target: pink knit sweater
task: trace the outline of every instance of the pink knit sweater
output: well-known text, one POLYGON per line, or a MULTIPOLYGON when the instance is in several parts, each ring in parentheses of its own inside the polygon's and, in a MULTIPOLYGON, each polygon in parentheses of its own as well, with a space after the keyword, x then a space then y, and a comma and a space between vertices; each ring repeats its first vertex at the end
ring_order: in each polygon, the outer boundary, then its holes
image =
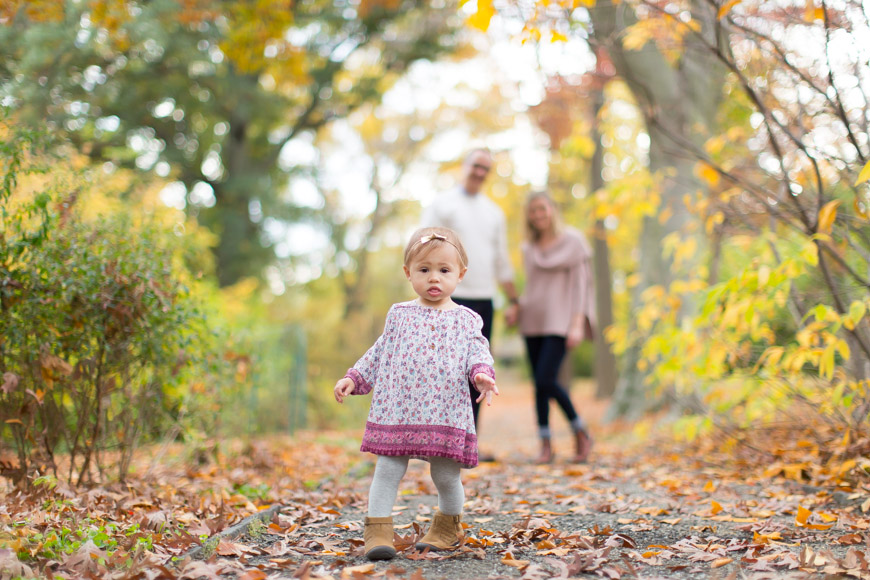
MULTIPOLYGON (((595 325, 595 305, 591 263, 591 249, 583 234, 574 228, 566 227, 555 242, 543 249, 530 242, 524 243, 522 248, 526 277, 526 283, 524 293, 520 300, 520 330, 523 336, 543 336, 548 335, 567 336, 572 321, 578 313, 586 316, 592 329, 595 325)), ((583 339, 592 339, 587 335, 583 339)))

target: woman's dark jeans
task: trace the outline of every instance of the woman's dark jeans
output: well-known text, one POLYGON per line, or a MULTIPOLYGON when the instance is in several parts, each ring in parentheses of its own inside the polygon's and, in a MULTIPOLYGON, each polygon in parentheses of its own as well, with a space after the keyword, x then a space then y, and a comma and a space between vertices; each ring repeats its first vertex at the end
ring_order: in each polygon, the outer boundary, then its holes
POLYGON ((546 336, 525 336, 527 351, 534 379, 537 416, 539 428, 548 429, 549 425, 549 402, 551 398, 556 400, 570 422, 574 422, 578 415, 566 390, 558 381, 558 376, 561 365, 566 354, 566 339, 562 336, 550 335, 546 336))

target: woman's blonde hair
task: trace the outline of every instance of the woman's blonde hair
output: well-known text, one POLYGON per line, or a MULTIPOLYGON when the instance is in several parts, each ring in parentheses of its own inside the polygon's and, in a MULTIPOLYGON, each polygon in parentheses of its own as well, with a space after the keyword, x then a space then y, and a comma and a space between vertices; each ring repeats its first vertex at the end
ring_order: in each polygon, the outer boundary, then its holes
POLYGON ((524 207, 526 231, 528 239, 534 242, 540 239, 542 233, 534 228, 528 217, 528 209, 531 203, 539 199, 545 200, 552 210, 551 228, 553 233, 557 235, 562 231, 563 225, 559 209, 552 197, 545 191, 531 193, 527 198, 524 207))
POLYGON ((425 227, 417 230, 413 233, 404 251, 404 266, 409 266, 411 262, 419 257, 424 257, 429 254, 433 250, 446 244, 453 246, 457 250, 462 268, 467 268, 468 262, 468 258, 465 250, 458 236, 454 231, 447 228, 439 227, 425 227))

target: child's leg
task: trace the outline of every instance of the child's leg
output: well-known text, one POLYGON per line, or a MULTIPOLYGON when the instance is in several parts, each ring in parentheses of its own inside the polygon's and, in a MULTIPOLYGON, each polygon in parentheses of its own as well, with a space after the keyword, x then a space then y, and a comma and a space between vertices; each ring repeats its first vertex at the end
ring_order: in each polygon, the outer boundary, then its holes
POLYGON ((452 516, 461 514, 465 498, 464 489, 461 481, 459 464, 455 460, 439 457, 430 457, 430 475, 438 491, 439 509, 441 513, 452 516))
POLYGON ((395 503, 400 482, 406 471, 409 458, 405 456, 394 457, 390 456, 378 456, 370 491, 368 517, 390 517, 395 503))
POLYGON ((445 550, 454 548, 461 543, 463 536, 461 524, 461 513, 465 496, 460 476, 460 467, 458 463, 452 460, 438 457, 430 457, 430 473, 433 481, 438 491, 439 507, 432 519, 432 523, 428 531, 416 544, 417 550, 445 550))

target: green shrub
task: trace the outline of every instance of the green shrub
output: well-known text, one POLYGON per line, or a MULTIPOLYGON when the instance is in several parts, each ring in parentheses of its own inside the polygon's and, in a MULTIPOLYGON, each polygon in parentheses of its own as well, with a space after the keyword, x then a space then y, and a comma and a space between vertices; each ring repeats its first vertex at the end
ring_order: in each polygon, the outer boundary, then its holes
POLYGON ((183 433, 180 421, 192 413, 208 423, 214 416, 215 392, 225 384, 228 364, 219 351, 224 346, 209 328, 198 303, 207 289, 193 280, 185 265, 193 240, 177 235, 155 215, 134 217, 123 210, 109 210, 95 218, 83 217, 89 204, 101 202, 99 191, 112 188, 69 172, 52 182, 36 163, 35 140, 11 130, 0 146, 8 156, 3 166, 3 222, 0 233, 0 441, 13 445, 18 463, 0 463, 0 473, 22 484, 32 473, 58 472, 60 452, 64 454, 62 477, 82 483, 106 477, 110 465, 116 478, 125 479, 135 447, 170 432, 183 433))

